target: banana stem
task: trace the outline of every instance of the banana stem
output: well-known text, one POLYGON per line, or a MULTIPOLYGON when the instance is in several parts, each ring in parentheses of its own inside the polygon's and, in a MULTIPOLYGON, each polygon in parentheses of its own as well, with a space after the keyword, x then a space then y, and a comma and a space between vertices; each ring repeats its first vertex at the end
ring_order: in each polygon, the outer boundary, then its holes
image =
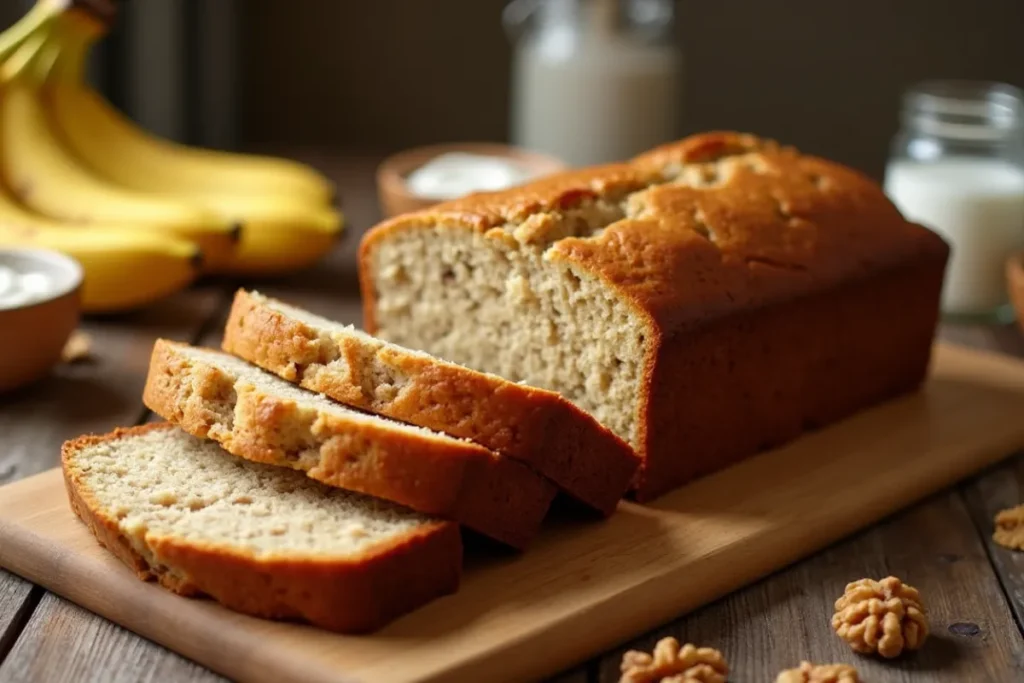
POLYGON ((42 2, 37 2, 26 14, 0 36, 0 61, 5 61, 19 49, 21 45, 39 30, 51 22, 57 11, 52 3, 42 2))
POLYGON ((15 24, 0 34, 0 75, 6 80, 23 72, 30 62, 36 62, 32 69, 36 75, 56 76, 70 80, 80 80, 84 71, 85 59, 92 44, 106 33, 107 26, 89 13, 75 8, 73 4, 66 1, 40 0, 15 24), (45 56, 35 57, 39 52, 45 52, 45 56), (56 68, 59 56, 60 68, 56 68), (53 45, 44 47, 45 42, 53 45), (66 49, 67 55, 61 54, 66 49))
POLYGON ((52 31, 52 22, 48 22, 39 28, 18 45, 9 57, 0 64, 0 79, 5 84, 32 74, 38 58, 50 44, 50 39, 52 31))
POLYGON ((86 58, 93 43, 100 37, 100 33, 92 30, 85 21, 79 20, 68 13, 60 17, 56 23, 55 28, 56 37, 61 46, 54 65, 51 69, 48 77, 55 81, 65 83, 78 83, 83 80, 86 58))

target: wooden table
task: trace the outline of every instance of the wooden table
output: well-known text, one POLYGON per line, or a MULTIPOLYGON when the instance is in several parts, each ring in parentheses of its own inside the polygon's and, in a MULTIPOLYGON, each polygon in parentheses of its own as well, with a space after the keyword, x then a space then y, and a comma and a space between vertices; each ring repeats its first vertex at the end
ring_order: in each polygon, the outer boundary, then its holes
MULTIPOLYGON (((991 543, 991 519, 996 511, 1022 501, 1023 455, 940 494, 810 558, 591 661, 554 679, 563 683, 616 682, 622 652, 629 647, 648 648, 665 635, 722 649, 731 663, 731 682, 771 682, 778 671, 804 659, 855 663, 866 681, 942 681, 999 683, 1024 680, 1024 557, 991 543), (896 574, 920 589, 930 608, 934 634, 927 647, 912 658, 885 664, 855 656, 829 629, 826 616, 848 580, 896 574)), ((269 282, 206 282, 137 314, 90 320, 83 325, 93 339, 94 361, 58 368, 51 377, 30 388, 0 398, 0 485, 57 465, 60 442, 87 432, 102 432, 151 419, 139 400, 150 351, 157 336, 216 346, 234 287, 243 284, 347 322, 358 322, 360 314, 354 255, 360 233, 378 219, 371 157, 332 158, 303 155, 337 179, 350 225, 347 236, 324 262, 302 275, 269 282)), ((22 579, 0 570, 0 681, 104 682, 223 680, 219 676, 22 579)), ((1024 356, 1024 340, 1015 328, 946 328, 941 333, 951 341, 1024 356)))

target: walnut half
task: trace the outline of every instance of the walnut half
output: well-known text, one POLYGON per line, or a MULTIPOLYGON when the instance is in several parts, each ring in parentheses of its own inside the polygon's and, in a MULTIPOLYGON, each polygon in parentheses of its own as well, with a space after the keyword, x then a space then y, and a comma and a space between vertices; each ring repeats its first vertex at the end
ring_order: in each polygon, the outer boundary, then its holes
POLYGON ((838 635, 848 642, 854 651, 867 654, 875 652, 886 658, 894 658, 905 650, 915 650, 921 647, 928 634, 926 614, 918 590, 891 576, 879 581, 864 579, 848 584, 842 597, 836 601, 832 625, 838 635))
POLYGON ((675 638, 667 637, 658 641, 652 654, 633 650, 626 652, 622 659, 620 683, 727 683, 728 666, 720 651, 710 648, 700 648, 688 643, 681 646, 675 638))
POLYGON ((841 664, 814 665, 804 660, 799 667, 781 672, 776 679, 776 683, 861 683, 857 672, 853 667, 841 664))
POLYGON ((1009 549, 1024 550, 1024 504, 1012 508, 1000 511, 995 518, 995 529, 993 535, 993 540, 1000 545, 1009 549))

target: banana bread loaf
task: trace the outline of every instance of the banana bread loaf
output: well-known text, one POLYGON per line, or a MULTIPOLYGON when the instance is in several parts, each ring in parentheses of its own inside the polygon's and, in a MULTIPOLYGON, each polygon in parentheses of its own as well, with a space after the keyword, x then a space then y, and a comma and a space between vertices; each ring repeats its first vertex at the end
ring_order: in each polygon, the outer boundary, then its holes
POLYGON ((626 163, 570 171, 506 191, 480 193, 386 221, 364 235, 359 258, 365 329, 379 337, 516 381, 558 391, 630 443, 644 460, 634 488, 641 501, 883 400, 916 389, 928 370, 948 245, 931 230, 905 220, 874 182, 854 170, 751 135, 724 132, 699 135, 661 147, 626 163))

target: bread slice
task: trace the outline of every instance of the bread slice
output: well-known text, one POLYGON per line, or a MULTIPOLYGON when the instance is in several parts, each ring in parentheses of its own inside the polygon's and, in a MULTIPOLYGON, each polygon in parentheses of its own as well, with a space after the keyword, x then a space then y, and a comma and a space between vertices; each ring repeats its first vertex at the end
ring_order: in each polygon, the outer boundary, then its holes
POLYGON ((233 610, 265 618, 300 619, 330 630, 351 633, 369 632, 437 597, 456 591, 460 580, 462 549, 458 527, 371 497, 323 486, 294 471, 238 460, 211 442, 197 439, 168 424, 156 424, 75 439, 63 446, 62 466, 71 507, 102 544, 144 580, 154 580, 182 596, 208 595, 233 610))
POLYGON ((556 491, 554 485, 519 462, 501 456, 473 443, 353 410, 283 380, 230 355, 218 351, 158 340, 154 348, 143 400, 150 409, 196 436, 212 438, 232 454, 256 461, 297 469, 324 483, 394 501, 421 512, 451 519, 515 548, 523 549, 537 532, 556 491))
POLYGON ((355 407, 464 438, 523 461, 559 485, 565 492, 607 515, 613 511, 639 467, 639 458, 625 442, 558 394, 509 381, 383 341, 354 329, 258 294, 238 290, 225 330, 223 349, 299 385, 355 407))

